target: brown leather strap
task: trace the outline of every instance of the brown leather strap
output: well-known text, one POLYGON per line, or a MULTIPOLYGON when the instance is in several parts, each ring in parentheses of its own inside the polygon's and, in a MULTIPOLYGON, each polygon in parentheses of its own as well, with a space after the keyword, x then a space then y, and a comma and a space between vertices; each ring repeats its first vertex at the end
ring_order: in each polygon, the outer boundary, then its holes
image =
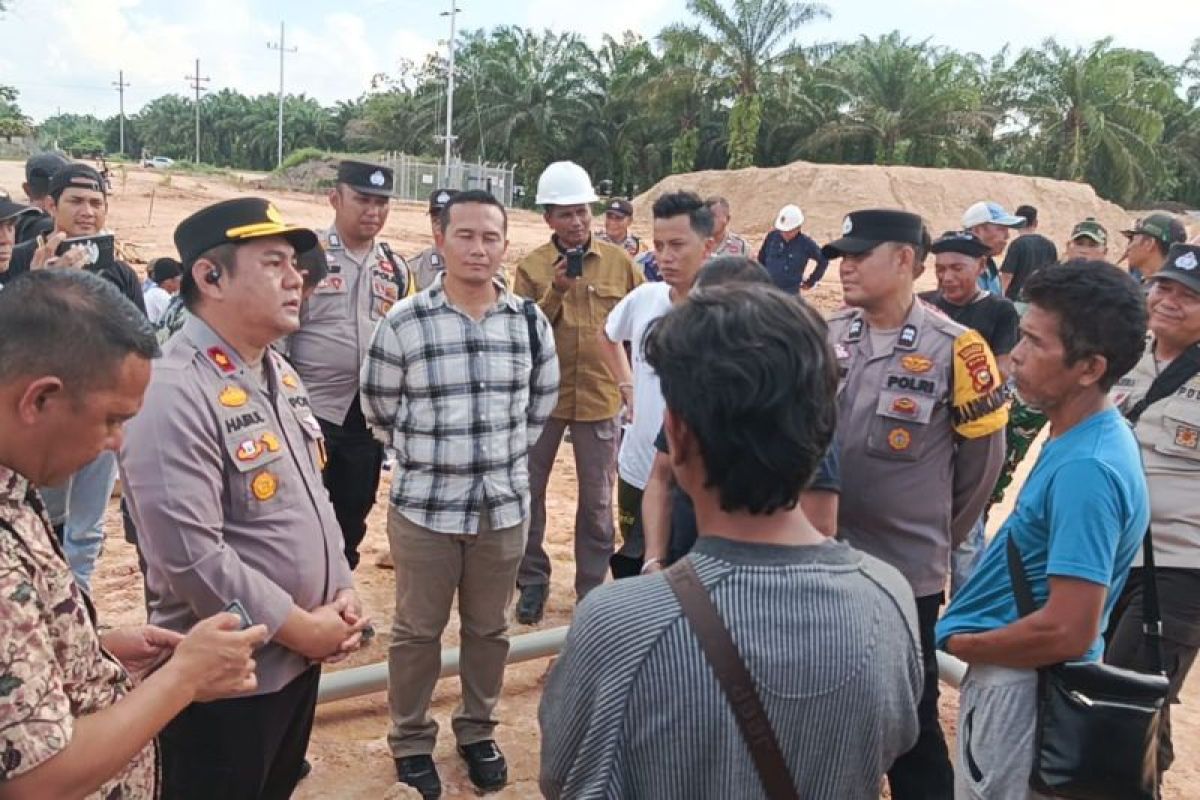
POLYGON ((697 638, 708 662, 718 680, 749 750, 767 796, 771 800, 798 800, 798 794, 768 717, 763 709, 753 678, 746 667, 708 592, 703 585, 689 559, 683 557, 665 572, 665 576, 697 638))

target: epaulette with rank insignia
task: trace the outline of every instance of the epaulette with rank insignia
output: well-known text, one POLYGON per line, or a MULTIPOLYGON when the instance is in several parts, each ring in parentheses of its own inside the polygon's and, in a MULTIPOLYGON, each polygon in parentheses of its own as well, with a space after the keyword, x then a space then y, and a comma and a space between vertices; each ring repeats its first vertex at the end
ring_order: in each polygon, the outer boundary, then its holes
POLYGON ((953 390, 951 414, 953 426, 959 435, 970 439, 986 437, 1005 427, 1008 421, 1008 392, 1000 377, 1000 373, 993 354, 985 339, 976 331, 970 329, 956 338, 953 348, 953 390))

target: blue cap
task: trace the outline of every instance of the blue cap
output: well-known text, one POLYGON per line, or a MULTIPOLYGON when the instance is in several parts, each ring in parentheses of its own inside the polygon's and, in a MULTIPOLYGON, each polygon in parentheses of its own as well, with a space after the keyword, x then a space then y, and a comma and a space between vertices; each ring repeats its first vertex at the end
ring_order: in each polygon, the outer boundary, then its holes
POLYGON ((1008 213, 1000 204, 990 201, 982 201, 974 204, 967 209, 962 218, 962 226, 964 230, 983 224, 992 224, 1015 228, 1023 227, 1027 222, 1024 218, 1008 213))

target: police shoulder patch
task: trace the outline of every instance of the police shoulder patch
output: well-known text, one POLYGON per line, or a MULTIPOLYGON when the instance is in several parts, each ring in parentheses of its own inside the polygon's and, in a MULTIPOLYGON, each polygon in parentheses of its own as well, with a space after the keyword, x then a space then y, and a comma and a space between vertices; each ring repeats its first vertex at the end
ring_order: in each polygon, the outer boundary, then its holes
POLYGON ((953 345, 953 386, 951 416, 956 432, 966 438, 981 438, 1002 429, 1008 422, 1007 391, 1000 379, 1000 374, 993 353, 981 335, 972 329, 957 336, 953 345))

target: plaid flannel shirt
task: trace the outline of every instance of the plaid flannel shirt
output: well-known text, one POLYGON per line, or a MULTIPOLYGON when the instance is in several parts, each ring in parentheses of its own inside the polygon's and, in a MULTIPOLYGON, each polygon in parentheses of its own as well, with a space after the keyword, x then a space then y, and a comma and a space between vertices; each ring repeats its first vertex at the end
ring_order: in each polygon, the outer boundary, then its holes
POLYGON ((478 322, 448 302, 441 274, 427 291, 400 301, 376 328, 361 374, 362 405, 367 422, 381 439, 395 450, 397 457, 391 488, 391 505, 413 523, 435 531, 460 534, 478 532, 481 512, 488 511, 493 529, 513 527, 528 518, 530 507, 527 453, 556 405, 560 371, 552 328, 540 309, 535 311, 540 354, 536 365, 523 301, 497 282, 500 298, 478 322))

